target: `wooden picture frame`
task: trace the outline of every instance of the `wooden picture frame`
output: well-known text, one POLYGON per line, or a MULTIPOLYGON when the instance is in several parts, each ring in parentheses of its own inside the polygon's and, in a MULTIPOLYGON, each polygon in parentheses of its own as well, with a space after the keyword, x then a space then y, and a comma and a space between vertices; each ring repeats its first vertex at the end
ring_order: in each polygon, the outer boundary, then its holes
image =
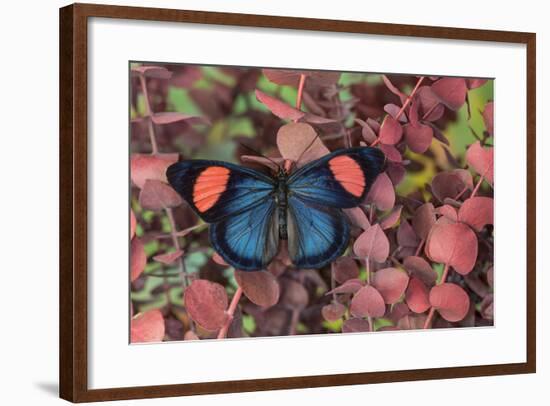
POLYGON ((535 84, 536 38, 534 33, 513 32, 346 21, 161 9, 83 4, 75 4, 60 9, 60 275, 60 397, 73 402, 83 402, 237 392, 345 385, 531 373, 536 371, 536 174, 535 148, 536 108, 535 84), (527 48, 526 68, 527 72, 527 169, 527 203, 529 208, 525 214, 527 221, 527 261, 525 265, 527 284, 527 297, 526 362, 520 363, 327 375, 180 384, 100 389, 88 389, 88 217, 88 103, 88 31, 88 20, 93 17, 116 19, 156 21, 266 28, 303 30, 395 36, 525 44, 527 48))

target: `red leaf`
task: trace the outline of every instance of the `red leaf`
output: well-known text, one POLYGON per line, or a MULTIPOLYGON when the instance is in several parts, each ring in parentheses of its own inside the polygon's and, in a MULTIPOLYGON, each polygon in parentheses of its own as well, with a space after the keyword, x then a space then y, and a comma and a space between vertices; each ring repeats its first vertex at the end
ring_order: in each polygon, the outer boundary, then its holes
POLYGON ((384 211, 393 208, 395 201, 395 192, 394 187, 388 175, 385 172, 378 175, 378 176, 371 187, 365 199, 365 203, 375 204, 377 208, 384 211))
POLYGON ((356 317, 372 317, 376 318, 384 316, 386 310, 384 300, 382 296, 377 289, 372 286, 368 285, 361 288, 353 297, 350 308, 350 313, 356 317))
POLYGON ((429 286, 434 285, 437 279, 437 273, 424 258, 417 256, 407 256, 403 262, 403 266, 410 272, 412 276, 421 280, 425 284, 429 286))
POLYGON ((429 299, 431 304, 440 314, 444 319, 450 322, 456 322, 462 320, 468 313, 470 302, 468 294, 458 285, 451 283, 445 283, 435 286, 430 290, 429 299))
POLYGON ((271 169, 276 172, 278 171, 280 167, 279 165, 283 165, 284 159, 277 157, 272 157, 268 158, 260 156, 247 155, 243 155, 239 157, 242 162, 246 162, 257 163, 267 167, 271 169))
POLYGON ((403 127, 404 130, 405 140, 408 146, 413 152, 418 153, 423 153, 427 151, 431 144, 433 137, 433 130, 430 126, 419 123, 418 126, 408 124, 403 127))
POLYGON ((494 135, 494 102, 490 102, 486 104, 482 114, 486 129, 488 133, 492 136, 494 135))
POLYGON ((436 213, 448 219, 453 223, 458 221, 457 212, 455 208, 447 204, 444 205, 436 209, 436 213))
POLYGON ((456 169, 452 171, 438 173, 432 180, 431 188, 433 194, 438 200, 442 202, 447 198, 451 198, 453 199, 463 192, 464 189, 473 189, 473 183, 471 175, 467 170, 461 169, 456 169))
POLYGON ((480 175, 484 177, 490 184, 493 184, 493 148, 491 147, 484 148, 481 146, 479 140, 469 147, 466 153, 466 160, 470 166, 480 175))
POLYGON ((368 321, 364 319, 360 318, 351 318, 343 322, 342 331, 344 333, 349 333, 366 332, 370 331, 370 327, 368 321))
POLYGON ((424 283, 419 279, 414 277, 410 281, 410 282, 406 292, 406 300, 407 304, 412 311, 416 313, 422 313, 426 311, 430 306, 428 289, 424 283))
POLYGON ((340 77, 340 73, 336 72, 320 71, 295 70, 279 69, 262 69, 263 74, 272 82, 281 85, 287 85, 297 87, 299 83, 301 74, 306 75, 308 83, 312 82, 318 85, 325 86, 336 84, 340 77))
POLYGON ((351 279, 355 279, 359 277, 359 268, 355 260, 349 257, 344 256, 339 258, 332 263, 331 267, 334 278, 338 283, 343 283, 351 279))
POLYGON ((279 100, 264 93, 259 90, 255 90, 256 98, 268 108, 273 114, 282 119, 293 120, 297 120, 303 117, 305 113, 279 100))
POLYGON ((413 228, 418 236, 423 239, 426 239, 430 231, 436 220, 435 210, 433 204, 429 203, 425 203, 416 210, 413 218, 412 223, 413 228))
POLYGON ((359 236, 355 242, 353 248, 356 255, 363 258, 367 257, 375 262, 382 263, 386 260, 389 254, 389 242, 381 227, 377 224, 375 224, 359 236))
POLYGON ((486 197, 479 197, 475 196, 464 201, 458 212, 458 220, 469 225, 477 231, 481 231, 486 224, 493 224, 493 217, 494 203, 492 198, 486 197))
POLYGON ((166 173, 166 168, 178 160, 178 154, 157 154, 153 155, 145 154, 132 154, 130 163, 131 171, 131 178, 133 182, 137 187, 142 188, 148 179, 157 180, 167 182, 166 173))
POLYGON ((335 302, 337 303, 333 303, 323 306, 323 307, 321 311, 324 319, 328 321, 335 321, 341 319, 343 315, 344 315, 346 311, 346 307, 340 303, 335 302))
POLYGON ((384 153, 389 162, 402 163, 403 159, 398 149, 393 145, 384 144, 380 144, 379 147, 384 153))
POLYGON ((327 292, 326 295, 333 294, 331 293, 341 294, 345 294, 354 293, 361 289, 363 287, 363 283, 358 279, 350 279, 346 281, 340 286, 327 292))
POLYGON ((168 265, 172 264, 182 256, 184 252, 181 250, 178 250, 159 255, 154 256, 153 259, 158 262, 168 265))
POLYGON ((280 290, 279 285, 275 277, 270 272, 266 271, 247 272, 236 270, 235 275, 236 281, 250 301, 259 306, 268 307, 275 305, 279 301, 280 290))
POLYGON ((488 80, 486 79, 472 78, 474 79, 466 79, 466 81, 468 89, 475 89, 480 87, 484 85, 488 80))
POLYGON ((478 250, 478 243, 477 238, 473 231, 466 225, 462 223, 454 223, 450 224, 438 224, 433 227, 428 238, 425 251, 428 257, 433 261, 450 265, 460 274, 465 275, 472 271, 476 261, 478 250))
MULTIPOLYGON (((386 172, 390 178, 390 179, 395 186, 396 186, 404 179, 406 172, 404 165, 397 163, 388 162, 386 172)), ((385 145, 381 145, 382 148, 385 145)))
POLYGON ((147 260, 146 255, 143 244, 140 239, 136 237, 137 238, 132 239, 130 249, 130 280, 133 282, 140 276, 144 269, 146 265, 147 260))
POLYGON ((385 118, 381 126, 379 138, 381 143, 386 144, 394 145, 398 143, 401 139, 403 131, 402 127, 397 120, 392 117, 388 115, 385 118))
POLYGON ((281 127, 277 134, 277 146, 283 158, 297 162, 298 167, 306 163, 324 156, 330 152, 317 135, 314 129, 310 125, 303 123, 290 123, 281 127))
POLYGON ((151 118, 153 122, 158 125, 163 125, 175 123, 183 121, 187 122, 189 124, 208 124, 209 122, 208 120, 202 117, 196 116, 192 116, 177 112, 164 112, 153 114, 151 118))
POLYGON ((162 79, 170 79, 172 75, 172 72, 165 68, 160 66, 140 66, 138 67, 134 67, 131 69, 132 73, 137 74, 144 74, 145 77, 162 79))
POLYGON ((488 270, 486 275, 489 286, 493 287, 494 281, 494 273, 493 266, 491 266, 488 270))
POLYGON ((444 113, 444 108, 435 95, 432 90, 430 86, 423 86, 418 89, 416 96, 419 103, 419 112, 422 120, 431 121, 431 122, 436 121, 440 119, 444 113))
POLYGON ((222 285, 205 280, 197 279, 192 282, 187 288, 184 293, 184 302, 190 317, 205 329, 210 331, 214 331, 220 328, 226 320, 226 315, 225 311, 228 305, 228 299, 224 288, 222 285))
POLYGON ((371 226, 366 215, 362 208, 358 207, 348 209, 342 209, 347 216, 351 224, 356 226, 364 230, 368 229, 371 226))
POLYGON ((423 315, 409 314, 403 317, 398 321, 397 325, 398 329, 403 330, 407 330, 422 329, 427 316, 423 315))
POLYGON ((163 209, 176 207, 182 204, 183 201, 179 194, 171 187, 165 183, 157 180, 147 180, 139 194, 139 204, 145 209, 158 211, 163 209))
POLYGON ((399 97, 402 102, 408 97, 396 87, 389 79, 386 75, 382 75, 382 78, 387 88, 394 94, 399 97))
POLYGON ((394 267, 377 270, 374 274, 372 282, 373 286, 380 292, 386 304, 393 304, 399 301, 406 289, 409 281, 409 277, 405 271, 394 267))
POLYGON ((462 78, 442 78, 435 82, 431 87, 432 90, 436 97, 444 104, 452 110, 458 110, 465 103, 467 91, 466 81, 462 78))
MULTIPOLYGON (((399 113, 401 109, 402 108, 392 103, 387 103, 389 104, 384 105, 384 111, 387 112, 390 117, 396 120, 398 120, 396 118, 399 113)), ((405 114, 402 113, 399 117, 398 121, 403 123, 407 122, 407 118, 405 114)))
POLYGON ((165 333, 165 326, 162 314, 160 310, 155 309, 139 314, 132 318, 131 323, 131 343, 158 342, 163 340, 165 333))
POLYGON ((309 295, 307 290, 299 283, 295 281, 288 279, 284 279, 284 283, 282 291, 281 303, 298 310, 305 308, 308 304, 309 300, 309 295))
POLYGON ((371 126, 364 121, 359 119, 355 119, 356 122, 359 123, 362 128, 362 138, 370 144, 372 144, 377 138, 376 132, 373 130, 371 126))
POLYGON ((229 264, 216 252, 213 253, 212 259, 216 264, 224 266, 229 266, 229 264))
POLYGON ((132 239, 135 234, 137 223, 135 215, 132 209, 130 209, 130 240, 132 239))
POLYGON ((381 228, 385 230, 394 227, 398 222, 400 218, 402 210, 403 205, 399 205, 394 207, 392 211, 385 217, 380 221, 380 224, 381 228))
POLYGON ((420 244, 420 240, 412 227, 408 221, 404 219, 400 224, 397 231, 397 241, 399 246, 404 247, 415 248, 420 244))

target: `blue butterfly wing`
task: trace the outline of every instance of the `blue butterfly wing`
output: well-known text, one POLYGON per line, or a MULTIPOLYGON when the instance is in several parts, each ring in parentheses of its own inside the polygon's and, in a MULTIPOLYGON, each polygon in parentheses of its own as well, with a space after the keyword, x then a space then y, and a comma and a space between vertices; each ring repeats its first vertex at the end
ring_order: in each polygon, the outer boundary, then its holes
POLYGON ((288 248, 290 258, 296 267, 304 269, 309 268, 320 268, 343 254, 348 244, 350 231, 348 223, 341 210, 333 207, 316 204, 302 199, 294 195, 290 195, 288 199, 287 224, 288 248))
POLYGON ((275 184, 273 179, 259 171, 225 162, 208 160, 189 160, 173 164, 167 170, 166 175, 170 184, 184 199, 197 214, 207 223, 213 223, 232 215, 248 210, 274 193, 275 184))
POLYGON ((290 194, 297 196, 301 199, 310 203, 340 208, 350 208, 358 206, 364 199, 375 179, 383 169, 385 162, 385 154, 378 149, 369 147, 357 147, 339 150, 307 164, 296 171, 290 176, 287 183, 290 194))
POLYGON ((228 263, 237 269, 249 271, 259 270, 266 267, 277 253, 279 242, 279 232, 278 219, 275 200, 271 197, 267 197, 252 207, 239 213, 231 215, 220 221, 210 225, 210 240, 214 248, 224 259, 228 263))

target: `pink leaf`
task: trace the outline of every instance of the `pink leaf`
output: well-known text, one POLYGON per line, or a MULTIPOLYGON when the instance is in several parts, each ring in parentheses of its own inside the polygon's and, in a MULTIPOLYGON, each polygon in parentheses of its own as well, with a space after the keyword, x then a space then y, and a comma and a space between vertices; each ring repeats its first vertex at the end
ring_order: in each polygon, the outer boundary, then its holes
POLYGON ((457 212, 455 208, 447 204, 444 205, 436 209, 436 213, 448 219, 453 223, 458 221, 458 219, 457 212))
POLYGON ((429 299, 431 304, 440 314, 444 319, 450 322, 456 322, 464 319, 468 312, 470 304, 470 300, 468 294, 458 285, 451 283, 444 283, 435 286, 430 290, 429 299))
POLYGON ((482 114, 486 129, 489 134, 489 135, 493 136, 494 134, 494 103, 492 102, 488 102, 490 103, 487 103, 484 109, 482 114))
POLYGON ((486 224, 493 224, 493 217, 494 203, 492 198, 475 196, 466 200, 459 209, 458 216, 458 220, 469 225, 477 231, 481 231, 486 224))
POLYGON ((413 152, 418 153, 423 153, 427 151, 431 144, 433 137, 433 130, 430 126, 419 123, 418 126, 408 124, 403 127, 404 130, 405 140, 408 146, 413 152))
MULTIPOLYGON (((384 111, 388 113, 389 117, 393 118, 393 119, 397 120, 396 118, 400 111, 401 111, 401 107, 398 106, 392 103, 387 103, 389 104, 384 105, 384 111)), ((403 123, 407 122, 407 119, 406 115, 402 113, 399 117, 398 121, 403 123)))
POLYGON ((133 182, 137 187, 142 188, 147 180, 149 179, 167 182, 166 173, 166 168, 178 160, 178 154, 157 154, 153 155, 145 154, 132 154, 131 157, 130 167, 131 173, 131 178, 133 182))
POLYGON ((247 272, 238 270, 234 272, 236 280, 246 296, 250 301, 259 306, 268 307, 275 305, 279 301, 280 290, 279 285, 275 277, 268 271, 247 272))
POLYGON ((395 201, 395 192, 394 187, 390 179, 386 173, 381 173, 376 179, 369 191, 365 199, 365 203, 375 204, 377 208, 384 211, 393 208, 395 201))
POLYGON ((419 237, 418 237, 413 228, 407 220, 402 220, 398 228, 397 233, 397 240, 398 244, 402 247, 415 248, 419 245, 420 241, 419 237))
POLYGON ((433 204, 429 203, 425 203, 416 210, 413 218, 412 223, 413 228, 418 236, 423 239, 426 239, 432 227, 436 220, 435 210, 433 204))
POLYGON ((438 173, 432 180, 431 188, 433 194, 439 201, 443 202, 446 198, 450 198, 454 199, 466 189, 473 190, 473 183, 471 175, 467 170, 461 169, 456 169, 452 171, 438 173))
POLYGON ((366 215, 362 208, 358 207, 348 209, 342 209, 347 216, 351 224, 356 226, 364 230, 368 229, 371 226, 366 215))
POLYGON ((468 89, 475 89, 480 87, 484 85, 488 80, 486 79, 472 78, 474 79, 466 79, 466 81, 468 89))
POLYGON ((400 152, 399 151, 394 145, 383 144, 379 144, 379 148, 384 152, 388 161, 396 163, 402 163, 403 159, 400 152))
POLYGON ((490 184, 493 184, 493 148, 491 147, 484 148, 481 146, 479 141, 477 141, 469 147, 466 153, 466 160, 470 166, 480 175, 484 177, 490 184))
POLYGON ((368 321, 364 319, 360 318, 351 318, 343 322, 342 331, 344 333, 349 333, 366 332, 370 331, 370 327, 368 321))
POLYGON ((412 311, 416 313, 422 313, 426 311, 430 306, 429 297, 429 293, 428 289, 424 283, 420 279, 413 277, 410 281, 408 288, 407 288, 405 300, 406 300, 407 304, 412 311))
POLYGON ((394 145, 398 143, 401 139, 403 131, 402 127, 397 120, 392 117, 388 115, 384 120, 381 126, 379 138, 381 143, 386 144, 394 145))
POLYGON ((389 242, 381 227, 377 224, 375 224, 359 236, 355 242, 353 248, 356 255, 363 258, 367 257, 375 262, 382 263, 386 260, 389 254, 389 242))
POLYGON ((223 286, 219 284, 205 280, 197 279, 192 282, 187 288, 184 293, 184 302, 191 318, 208 331, 214 331, 220 328, 227 318, 225 311, 228 305, 228 300, 227 295, 223 286))
POLYGON ((146 180, 146 181, 139 195, 139 204, 145 209, 158 211, 163 209, 176 207, 182 204, 183 201, 179 194, 170 186, 158 180, 146 180))
POLYGON ((424 258, 417 256, 407 256, 403 262, 403 266, 410 272, 412 276, 417 278, 421 280, 426 285, 430 286, 434 285, 437 279, 437 273, 424 258))
POLYGON ((399 221, 401 214, 403 205, 399 205, 394 207, 390 213, 380 221, 380 225, 383 230, 385 230, 394 227, 399 221))
POLYGON ((284 284, 282 288, 282 293, 280 302, 289 307, 300 310, 305 308, 308 304, 309 300, 309 294, 302 284, 290 279, 285 279, 284 284))
POLYGON ((344 294, 355 293, 356 292, 363 287, 363 283, 358 279, 350 279, 346 281, 341 285, 330 291, 327 292, 326 295, 332 294, 333 293, 340 294, 344 294))
POLYGON ((382 296, 378 290, 372 286, 368 285, 361 288, 353 297, 350 308, 350 313, 356 317, 372 317, 376 318, 384 316, 386 310, 384 300, 382 296))
POLYGON ((158 262, 162 263, 166 265, 170 265, 176 261, 182 256, 184 252, 181 250, 178 250, 159 255, 154 256, 153 259, 158 262))
POLYGON ((355 260, 350 257, 343 256, 334 261, 331 266, 332 272, 335 280, 339 283, 343 283, 351 279, 355 279, 359 277, 359 268, 355 260))
POLYGON ((277 134, 277 146, 283 158, 296 162, 299 167, 306 163, 324 156, 330 152, 317 135, 314 129, 310 125, 303 123, 290 123, 281 127, 277 134))
POLYGON ((183 121, 187 122, 189 124, 208 124, 209 122, 205 118, 197 116, 192 116, 177 112, 163 112, 153 114, 151 118, 153 122, 158 125, 163 125, 175 123, 183 121))
POLYGON ((362 136, 364 140, 370 144, 372 144, 377 138, 377 136, 375 132, 369 124, 368 124, 364 121, 359 119, 355 119, 355 121, 361 125, 362 129, 362 136))
POLYGON ((287 85, 297 87, 299 83, 301 74, 303 74, 307 77, 306 82, 311 83, 309 82, 322 86, 329 86, 337 83, 340 77, 340 73, 337 72, 321 71, 295 70, 281 69, 262 69, 262 71, 267 78, 272 82, 281 85, 287 85))
POLYGON ((324 306, 321 310, 324 319, 328 321, 334 321, 338 320, 342 318, 346 311, 346 307, 340 303, 332 303, 324 306))
POLYGON ((478 243, 477 238, 473 231, 466 225, 462 223, 453 223, 451 224, 439 224, 434 226, 431 231, 428 238, 425 251, 428 257, 433 261, 450 265, 460 274, 465 275, 472 271, 476 261, 478 250, 478 243))
POLYGON ((172 75, 172 72, 165 68, 160 66, 141 66, 137 67, 133 67, 131 70, 133 74, 144 74, 145 77, 162 79, 170 79, 172 75))
POLYGON ((436 97, 444 104, 452 110, 458 110, 465 103, 467 91, 466 81, 462 78, 451 78, 449 77, 440 79, 434 83, 431 88, 436 97))
POLYGON ((372 285, 380 292, 386 304, 393 304, 399 301, 406 289, 409 281, 409 277, 405 271, 394 267, 377 270, 374 274, 372 285))
POLYGON ((136 279, 140 276, 144 269, 147 261, 146 255, 143 244, 140 239, 136 237, 132 239, 130 249, 130 278, 133 283, 136 279))
POLYGON ((267 167, 271 169, 276 172, 278 171, 280 167, 279 165, 283 165, 284 159, 277 157, 270 157, 269 159, 265 157, 249 155, 243 155, 239 157, 242 162, 246 162, 257 163, 267 167))
POLYGON ((303 117, 305 113, 279 100, 264 93, 259 90, 256 90, 256 98, 268 108, 273 114, 282 119, 293 120, 297 120, 303 117))
POLYGON ((443 106, 433 92, 430 86, 423 86, 418 89, 416 96, 419 103, 419 112, 421 119, 432 122, 440 119, 444 113, 444 108, 443 106))
POLYGON ((160 310, 155 309, 136 315, 131 321, 131 343, 158 342, 163 340, 165 333, 165 326, 162 314, 160 310))

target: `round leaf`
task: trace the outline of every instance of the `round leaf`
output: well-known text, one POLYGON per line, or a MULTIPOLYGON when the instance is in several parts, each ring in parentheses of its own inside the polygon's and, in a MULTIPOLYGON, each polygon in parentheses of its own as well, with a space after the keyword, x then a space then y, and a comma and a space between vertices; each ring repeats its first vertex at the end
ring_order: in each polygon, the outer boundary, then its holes
POLYGON ((405 271, 394 267, 377 270, 374 274, 372 281, 373 286, 380 292, 386 304, 393 304, 399 301, 406 289, 409 281, 409 277, 405 271))
POLYGON ((470 167, 472 167, 478 174, 482 176, 491 184, 493 184, 493 147, 487 147, 485 148, 481 146, 479 141, 478 141, 468 147, 466 154, 466 160, 470 167))
POLYGON ((321 311, 324 319, 328 321, 334 321, 339 320, 343 316, 346 311, 346 307, 340 303, 331 303, 331 304, 323 306, 322 310, 321 311))
POLYGON ((436 220, 435 210, 433 204, 429 203, 425 203, 416 210, 413 218, 412 223, 413 228, 418 236, 423 239, 426 239, 430 231, 436 220))
POLYGON ((444 283, 433 287, 430 291, 429 298, 430 303, 440 314, 444 319, 450 322, 456 322, 462 320, 467 314, 469 309, 470 301, 468 294, 458 285, 451 283, 444 283))
POLYGON ((165 333, 165 328, 164 319, 160 310, 155 309, 139 314, 132 318, 131 323, 131 343, 158 342, 163 340, 165 333))
POLYGON ((303 123, 290 123, 281 127, 277 134, 277 146, 283 158, 296 162, 298 167, 308 162, 322 157, 330 152, 317 135, 314 129, 309 124, 303 123))
POLYGON ((410 281, 409 285, 407 289, 405 299, 409 308, 416 313, 422 313, 426 311, 430 306, 429 297, 429 293, 428 289, 424 283, 420 279, 413 277, 410 281))
POLYGON ((399 123, 396 119, 389 115, 385 117, 385 118, 381 126, 380 131, 379 139, 381 143, 385 144, 394 145, 398 143, 401 139, 403 133, 403 129, 399 123))
POLYGON ((146 255, 143 244, 140 239, 136 237, 132 239, 130 249, 130 277, 132 282, 136 280, 144 270, 147 260, 146 255))
POLYGON ((303 117, 305 113, 275 98, 264 93, 259 90, 256 90, 256 98, 263 104, 276 116, 282 119, 297 120, 303 117))
POLYGON ((172 187, 167 184, 157 180, 146 180, 144 185, 139 194, 139 204, 145 209, 157 211, 163 209, 176 207, 182 204, 183 200, 180 196, 172 187))
POLYGON ((479 232, 481 231, 486 224, 493 224, 493 217, 494 203, 492 198, 475 196, 464 201, 458 212, 458 220, 467 224, 479 232))
POLYGON ((461 78, 453 78, 449 77, 440 79, 433 84, 431 88, 435 96, 444 104, 452 110, 458 110, 466 101, 467 88, 465 79, 461 78))
POLYGON ((410 124, 405 125, 403 129, 404 130, 405 140, 408 146, 413 152, 418 153, 423 153, 427 151, 431 144, 433 137, 433 130, 430 126, 420 123, 417 126, 410 124))
POLYGON ((238 270, 234 272, 236 280, 246 296, 252 302, 263 307, 269 307, 274 305, 278 302, 280 292, 279 285, 275 277, 270 272, 266 271, 247 272, 238 270))
POLYGON ((375 204, 377 208, 384 211, 393 208, 395 201, 395 192, 394 187, 388 175, 384 172, 379 175, 378 176, 371 187, 366 197, 365 202, 371 204, 375 204))
POLYGON ((166 172, 166 168, 178 160, 178 154, 157 154, 153 155, 145 154, 132 154, 130 162, 131 180, 137 187, 142 188, 148 179, 161 181, 167 183, 166 172))
POLYGON ((228 300, 227 295, 223 286, 219 284, 205 280, 197 279, 192 282, 185 291, 184 296, 184 302, 190 317, 205 329, 210 331, 214 331, 220 328, 226 320, 226 315, 225 311, 228 305, 228 300))
POLYGON ((426 244, 426 254, 433 261, 450 265, 460 274, 465 275, 472 271, 476 261, 478 250, 478 242, 475 233, 466 225, 462 223, 454 223, 450 224, 438 224, 433 227, 426 244))
POLYGON ((404 259, 403 264, 405 268, 411 273, 411 275, 421 280, 425 284, 429 286, 434 285, 437 279, 437 273, 424 258, 417 256, 409 256, 404 259))
POLYGON ((339 258, 335 261, 331 265, 334 278, 338 283, 343 283, 351 279, 355 279, 359 277, 359 268, 355 260, 346 256, 344 256, 339 258))
POLYGON ((380 263, 384 262, 387 258, 389 254, 389 242, 381 227, 376 223, 360 235, 354 243, 354 251, 357 256, 364 258, 368 257, 368 258, 380 263))
POLYGON ((356 317, 372 317, 376 318, 384 316, 385 312, 385 305, 383 297, 377 289, 372 286, 368 285, 361 288, 353 297, 350 308, 351 314, 356 317))

